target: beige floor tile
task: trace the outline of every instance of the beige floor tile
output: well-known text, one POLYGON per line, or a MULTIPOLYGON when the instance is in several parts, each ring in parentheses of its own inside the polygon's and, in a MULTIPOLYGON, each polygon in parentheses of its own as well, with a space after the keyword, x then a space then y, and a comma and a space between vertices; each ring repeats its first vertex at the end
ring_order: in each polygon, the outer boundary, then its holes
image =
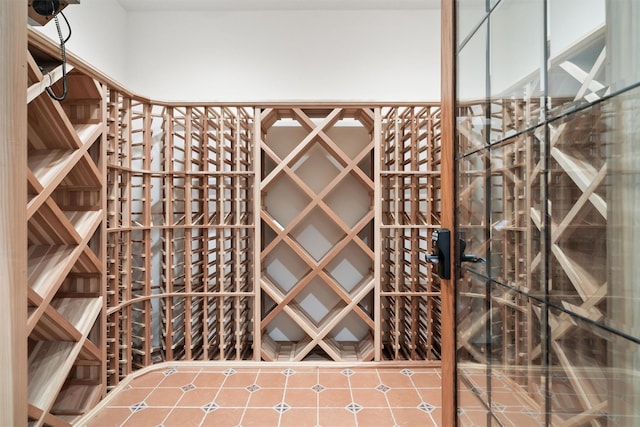
POLYGON ((318 412, 317 408, 309 409, 296 409, 294 408, 282 414, 280 421, 280 427, 313 427, 317 425, 318 421, 318 412))
POLYGON ((180 388, 176 387, 174 388, 158 388, 153 391, 145 398, 145 402, 147 406, 154 407, 173 407, 180 399, 184 393, 180 388))
POLYGON ((430 413, 431 417, 434 421, 437 426, 441 426, 442 424, 442 409, 440 408, 436 408, 430 413))
POLYGON ((426 413, 415 408, 393 408, 392 412, 398 426, 403 427, 437 427, 430 416, 426 413))
POLYGON ((191 384, 196 377, 197 373, 186 373, 178 372, 170 375, 167 375, 163 381, 159 385, 159 387, 181 387, 185 385, 191 384))
POLYGON ((131 411, 127 408, 106 408, 102 410, 87 423, 87 427, 106 427, 119 426, 124 423, 127 418, 131 415, 131 411))
POLYGON ((284 389, 260 389, 251 393, 249 399, 247 406, 251 408, 271 408, 278 404, 282 402, 284 394, 284 389))
POLYGON ((222 385, 226 388, 231 387, 243 388, 254 384, 258 375, 257 373, 252 373, 238 372, 238 373, 228 376, 222 385))
POLYGON ((215 399, 215 403, 223 407, 232 408, 238 408, 236 407, 244 408, 246 405, 249 398, 250 393, 245 389, 240 388, 238 389, 230 389, 222 388, 219 392, 215 399))
POLYGON ((311 373, 307 372, 303 372, 301 373, 297 373, 288 377, 287 388, 310 388, 318 383, 318 376, 315 372, 311 373))
POLYGON ((441 407, 442 405, 442 393, 441 389, 428 388, 426 389, 418 389, 418 392, 422 399, 422 401, 431 404, 432 406, 441 407))
POLYGON ((109 406, 113 407, 116 406, 128 406, 144 401, 147 396, 153 391, 153 389, 147 388, 133 388, 121 391, 109 402, 109 406))
POLYGON ((422 402, 422 398, 419 395, 415 389, 390 389, 386 394, 389 401, 389 404, 392 408, 397 407, 406 407, 415 408, 422 402))
POLYGON ((218 389, 208 388, 196 388, 184 393, 182 397, 178 402, 177 406, 184 407, 201 407, 206 404, 212 402, 218 393, 218 389))
POLYGON ((220 386, 223 382, 226 377, 221 373, 216 373, 202 372, 204 373, 199 373, 192 383, 197 387, 211 388, 215 388, 220 386))
POLYGON ((348 377, 342 374, 338 371, 328 372, 321 371, 319 377, 319 384, 327 388, 349 388, 349 382, 348 377))
POLYGON ((349 389, 326 389, 319 393, 319 404, 320 408, 327 408, 334 407, 343 408, 353 401, 352 400, 351 394, 349 389))
POLYGON ((364 408, 356 414, 358 422, 358 426, 365 427, 394 427, 394 420, 391 412, 388 408, 384 409, 380 408, 364 408))
POLYGON ((322 409, 322 407, 319 411, 319 419, 321 427, 356 427, 356 420, 355 415, 351 413, 345 409, 322 409))
MULTIPOLYGON (((244 409, 231 409, 221 408, 209 413, 203 418, 202 423, 202 427, 234 427, 239 425, 242 416, 244 412, 244 409)), ((167 424, 165 427, 169 427, 167 424)))
POLYGON ((376 372, 358 372, 353 375, 349 377, 350 383, 352 388, 374 388, 380 384, 380 381, 376 372))
POLYGON ((400 373, 398 368, 398 372, 380 372, 380 378, 382 383, 387 386, 393 388, 414 388, 411 378, 400 373))
POLYGON ((284 401, 293 408, 300 408, 317 407, 319 399, 318 393, 310 389, 288 389, 285 393, 284 401))
POLYGON ((177 426, 184 427, 198 427, 206 414, 201 408, 174 408, 163 423, 165 427, 177 426))
MULTIPOLYGON (((166 417, 171 412, 171 408, 147 408, 132 414, 123 426, 126 427, 154 427, 162 424, 166 417)), ((164 423, 165 427, 169 427, 169 424, 164 423)))
POLYGON ((159 385, 166 376, 161 372, 150 372, 132 380, 130 384, 133 387, 155 387, 159 385))
POLYGON ((411 377, 411 379, 417 388, 440 388, 441 384, 441 378, 438 374, 434 372, 435 373, 414 373, 411 377))
POLYGON ((385 394, 375 389, 352 389, 353 401, 359 404, 364 407, 369 408, 388 408, 388 403, 385 394))
MULTIPOLYGON (((280 373, 275 373, 271 372, 267 373, 263 373, 261 372, 255 382, 258 385, 262 388, 284 388, 288 377, 280 373)), ((295 374, 289 377, 290 378, 295 376, 295 374)))
POLYGON ((272 409, 247 409, 241 421, 241 425, 244 427, 257 427, 278 426, 280 415, 278 412, 272 409))

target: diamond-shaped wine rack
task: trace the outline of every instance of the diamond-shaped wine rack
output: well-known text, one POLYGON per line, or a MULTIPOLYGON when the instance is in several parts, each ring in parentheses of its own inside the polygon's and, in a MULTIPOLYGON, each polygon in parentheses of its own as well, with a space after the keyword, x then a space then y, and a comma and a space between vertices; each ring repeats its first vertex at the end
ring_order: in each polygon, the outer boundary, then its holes
MULTIPOLYGON (((105 280, 104 235, 105 219, 103 183, 105 112, 102 85, 92 78, 74 70, 68 73, 66 99, 62 102, 52 99, 45 91, 45 87, 60 76, 60 66, 51 70, 46 66, 53 60, 41 51, 34 49, 29 52, 27 68, 29 77, 28 102, 28 168, 27 172, 28 270, 28 415, 30 425, 67 425, 93 407, 106 392, 104 349, 105 280)), ((53 88, 56 94, 62 93, 59 82, 53 88)))
POLYGON ((373 131, 374 118, 372 109, 316 109, 264 109, 261 114, 263 170, 260 186, 262 205, 260 215, 262 223, 261 282, 263 309, 261 324, 262 358, 269 360, 301 360, 319 355, 336 360, 371 360, 374 356, 374 323, 372 306, 374 297, 373 206, 374 185, 372 156, 374 148, 373 131))

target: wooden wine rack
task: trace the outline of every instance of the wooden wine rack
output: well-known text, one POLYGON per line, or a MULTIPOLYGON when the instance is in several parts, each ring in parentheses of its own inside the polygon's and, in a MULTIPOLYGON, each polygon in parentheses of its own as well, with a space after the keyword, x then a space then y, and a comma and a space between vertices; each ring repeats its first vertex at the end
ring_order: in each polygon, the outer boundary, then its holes
POLYGON ((43 90, 63 74, 56 67, 44 78, 37 62, 55 60, 56 48, 33 31, 29 39, 34 53, 29 65, 29 286, 30 417, 37 425, 70 423, 130 373, 160 361, 201 360, 325 360, 329 361, 438 360, 440 332, 439 285, 422 256, 431 249, 429 231, 439 227, 439 106, 339 104, 276 105, 182 104, 152 101, 135 95, 69 54, 69 96, 65 102, 53 101, 43 90), (49 364, 42 355, 54 350, 60 357, 49 364), (283 281, 283 267, 292 267, 283 281))
MULTIPOLYGON (((105 195, 104 191, 105 161, 105 107, 103 86, 91 77, 71 70, 68 76, 68 94, 63 102, 56 101, 46 93, 43 81, 54 79, 43 74, 38 66, 47 56, 34 49, 28 56, 28 169, 27 173, 28 269, 28 413, 30 425, 67 425, 96 404, 105 395, 105 268, 105 195)), ((61 84, 52 86, 55 93, 62 93, 61 84)))
POLYGON ((391 360, 440 360, 441 304, 440 281, 427 264, 425 254, 432 253, 431 233, 440 226, 440 180, 439 107, 400 107, 385 109, 382 119, 382 138, 380 152, 381 223, 380 228, 382 247, 380 251, 381 257, 380 295, 382 323, 382 357, 391 360))
POLYGON ((266 360, 302 360, 317 353, 334 360, 371 360, 374 356, 374 322, 371 303, 375 288, 371 233, 373 222, 372 198, 374 187, 371 159, 375 142, 373 138, 373 113, 371 109, 337 109, 317 109, 283 108, 262 110, 260 118, 262 135, 260 143, 263 165, 260 185, 262 204, 260 215, 262 222, 261 287, 264 294, 261 326, 262 358, 266 360), (299 329, 284 339, 274 339, 272 333, 284 320, 292 320, 299 329), (335 339, 341 328, 353 327, 355 322, 360 330, 349 339, 335 339), (339 263, 346 263, 355 270, 353 276, 339 274, 339 263), (290 119, 293 125, 274 127, 281 119, 290 119), (345 119, 353 119, 349 127, 337 127, 345 119), (293 272, 300 273, 292 281, 288 276, 293 272), (288 133, 296 137, 291 146, 288 133))
POLYGON ((252 358, 251 336, 252 314, 254 307, 252 256, 254 230, 252 208, 253 175, 251 111, 240 107, 184 107, 160 105, 138 100, 112 89, 109 93, 110 130, 109 135, 109 253, 112 268, 108 280, 110 327, 109 369, 110 387, 135 370, 159 360, 225 360, 252 358))

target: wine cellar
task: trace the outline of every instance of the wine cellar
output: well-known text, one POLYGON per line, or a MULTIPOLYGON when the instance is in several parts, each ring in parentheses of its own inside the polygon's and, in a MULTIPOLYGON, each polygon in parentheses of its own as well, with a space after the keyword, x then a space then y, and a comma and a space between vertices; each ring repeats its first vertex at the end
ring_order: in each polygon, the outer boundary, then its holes
MULTIPOLYGON (((95 383, 85 405, 92 404, 134 371, 163 361, 440 361, 440 283, 421 255, 430 249, 430 233, 439 227, 440 208, 439 105, 178 105, 148 101, 75 70, 69 73, 68 99, 60 104, 45 93, 34 94, 43 79, 36 65, 46 49, 36 37, 30 60, 32 100, 29 108, 31 121, 43 126, 55 123, 60 142, 42 142, 41 131, 30 128, 30 213, 30 272, 46 272, 49 265, 61 270, 49 286, 35 276, 31 281, 34 324, 41 323, 30 335, 35 370, 39 346, 59 345, 68 338, 48 331, 78 321, 70 303, 91 311, 92 323, 85 323, 69 353, 83 362, 57 379, 58 400, 64 402, 67 393, 75 397, 74 381, 88 375, 95 383), (61 220, 69 235, 54 235, 61 220), (95 370, 85 367, 95 357, 95 370), (104 324, 106 335, 96 332, 104 324)), ((36 398, 41 386, 33 381, 33 419, 81 415, 87 406, 66 410, 36 398)), ((31 378, 41 377, 34 369, 31 378)))
MULTIPOLYGON (((239 101, 154 99, 137 93, 65 47, 57 15, 81 1, 27 2, 28 16, 10 0, 6 10, 29 21, 25 30, 0 12, 1 43, 8 53, 3 75, 1 176, 3 221, 0 245, 6 276, 0 288, 4 322, 0 424, 37 426, 178 425, 369 426, 636 426, 640 401, 638 353, 637 209, 640 67, 635 56, 638 12, 631 0, 594 0, 572 20, 558 2, 499 0, 481 6, 445 0, 418 5, 355 8, 370 19, 417 13, 441 22, 440 99, 418 91, 417 102, 386 96, 401 92, 402 73, 393 76, 388 65, 413 64, 400 37, 384 46, 373 35, 355 51, 341 51, 336 33, 283 43, 293 16, 311 32, 318 20, 342 24, 357 15, 347 5, 302 9, 276 1, 268 9, 219 3, 182 10, 167 0, 155 11, 141 0, 109 0, 125 31, 113 40, 158 33, 170 11, 226 19, 241 32, 256 26, 233 43, 216 45, 225 67, 197 71, 204 99, 216 88, 236 87, 239 101), (251 101, 251 91, 265 84, 264 78, 287 93, 316 84, 328 97, 251 101), (351 54, 360 82, 345 69, 344 81, 326 71, 351 54), (371 97, 330 97, 345 85, 362 85, 373 89, 371 97), (289 56, 318 68, 291 78, 289 56), (244 43, 272 25, 278 28, 268 43, 244 43), (55 18, 60 46, 38 28, 55 18), (385 57, 374 70, 362 57, 385 57)), ((171 60, 186 70, 147 70, 151 87, 167 72, 187 72, 190 65, 175 55, 171 60)), ((123 70, 141 59, 115 50, 123 70)), ((357 34, 364 21, 345 26, 357 34)), ((164 94, 177 90, 169 78, 164 94)))

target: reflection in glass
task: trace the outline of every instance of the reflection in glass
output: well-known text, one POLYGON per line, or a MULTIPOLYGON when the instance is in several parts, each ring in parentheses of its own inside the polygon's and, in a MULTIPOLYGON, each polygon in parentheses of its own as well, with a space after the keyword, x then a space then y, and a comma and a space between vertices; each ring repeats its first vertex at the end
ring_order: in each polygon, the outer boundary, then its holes
POLYGON ((487 102, 486 80, 487 72, 487 60, 485 52, 487 37, 487 25, 483 24, 461 51, 458 58, 459 65, 457 73, 457 86, 458 98, 457 102, 458 118, 456 131, 459 139, 459 151, 465 153, 485 146, 487 142, 487 135, 486 126, 489 112, 487 102))
POLYGON ((543 34, 543 2, 535 2, 512 0, 502 0, 491 14, 490 22, 491 130, 491 141, 499 141, 516 133, 535 125, 540 119, 541 76, 544 41, 543 34))
POLYGON ((457 38, 459 44, 463 43, 465 39, 467 39, 483 20, 487 14, 487 9, 486 0, 458 0, 456 5, 458 10, 457 17, 457 38))
POLYGON ((585 302, 591 299, 590 306, 599 306, 607 292, 601 288, 606 284, 606 245, 607 223, 606 172, 606 152, 601 130, 603 121, 600 103, 590 108, 575 113, 564 119, 550 123, 551 146, 549 164, 549 211, 552 223, 552 230, 550 242, 550 264, 553 286, 550 290, 553 304, 576 311, 585 302))
POLYGON ((533 133, 525 133, 504 142, 491 146, 491 211, 490 225, 491 241, 491 277, 501 282, 507 283, 511 286, 526 286, 527 280, 527 256, 529 248, 528 233, 533 225, 530 218, 533 204, 532 198, 540 196, 530 191, 531 183, 528 177, 533 176, 530 165, 527 159, 539 143, 537 139, 533 133))
MULTIPOLYGON (((458 188, 457 209, 460 238, 466 242, 465 252, 480 257, 484 257, 489 243, 486 237, 486 228, 487 220, 485 216, 486 200, 486 185, 487 173, 485 169, 487 150, 483 149, 458 160, 458 188)), ((485 275, 486 266, 483 262, 475 264, 465 264, 463 268, 467 268, 485 275)))
MULTIPOLYGON (((546 16, 542 2, 504 0, 491 4, 489 16, 476 15, 478 30, 459 53, 457 116, 457 224, 468 243, 467 253, 487 257, 488 266, 463 265, 457 287, 458 420, 460 425, 522 425, 623 426, 640 425, 640 263, 637 258, 640 251, 640 113, 640 8, 636 0, 546 0, 546 16)), ((474 16, 468 8, 466 17, 474 16)))
POLYGON ((550 352, 550 385, 552 418, 557 421, 570 423, 577 419, 608 425, 632 426, 640 423, 640 415, 631 405, 639 400, 637 384, 640 380, 640 373, 628 362, 633 361, 638 345, 593 324, 554 310, 550 315, 550 321, 558 321, 558 327, 552 337, 550 352), (617 412, 610 412, 610 408, 617 408, 617 412), (584 412, 590 412, 587 417, 584 412))

